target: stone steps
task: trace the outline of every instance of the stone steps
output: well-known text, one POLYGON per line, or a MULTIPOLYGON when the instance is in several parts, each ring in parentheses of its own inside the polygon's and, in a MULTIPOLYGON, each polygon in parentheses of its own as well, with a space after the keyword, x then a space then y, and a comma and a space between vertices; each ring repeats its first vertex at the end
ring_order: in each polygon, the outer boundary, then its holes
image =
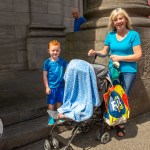
MULTIPOLYGON (((32 143, 36 143, 37 141, 46 139, 48 137, 50 130, 50 125, 49 127, 47 123, 48 117, 47 111, 46 113, 47 107, 46 100, 40 99, 42 100, 33 100, 29 101, 29 100, 21 104, 18 103, 18 104, 10 106, 4 107, 0 110, 0 118, 2 119, 4 126, 4 130, 2 138, 0 140, 0 150, 10 150, 29 145, 32 143)), ((63 126, 59 126, 61 127, 57 128, 58 132, 62 132, 69 129, 63 126)), ((42 147, 43 145, 45 143, 42 143, 42 147)))
POLYGON ((48 137, 49 132, 50 128, 47 124, 47 116, 42 116, 44 117, 41 117, 27 121, 23 122, 8 126, 4 128, 4 133, 2 139, 1 137, 0 145, 0 149, 3 150, 11 150, 18 147, 34 142, 44 138, 48 137))
POLYGON ((37 141, 33 143, 31 143, 27 145, 13 149, 16 150, 44 150, 44 143, 45 139, 43 139, 38 141, 37 141))
POLYGON ((35 100, 27 101, 21 104, 18 104, 11 106, 4 107, 0 109, 0 116, 3 122, 4 126, 6 126, 18 123, 29 120, 37 118, 42 116, 47 115, 46 108, 47 110, 47 107, 46 100, 40 99, 42 100, 35 100))
POLYGON ((46 111, 47 107, 46 100, 42 99, 38 100, 35 100, 31 99, 33 100, 28 100, 24 101, 21 103, 17 103, 14 105, 7 105, 6 107, 2 107, 0 110, 0 116, 3 122, 4 126, 4 132, 2 137, 0 140, 0 150, 11 150, 17 147, 23 146, 25 145, 47 137, 49 133, 49 126, 47 125, 47 121, 48 115, 46 111))
POLYGON ((44 87, 42 79, 42 71, 16 71, 12 72, 1 72, 0 75, 1 84, 0 87, 0 118, 2 119, 4 126, 4 132, 2 137, 0 140, 0 150, 11 150, 15 148, 24 146, 37 141, 43 139, 48 136, 49 132, 49 128, 47 124, 47 118, 48 115, 46 111, 47 107, 46 95, 45 94, 44 87))

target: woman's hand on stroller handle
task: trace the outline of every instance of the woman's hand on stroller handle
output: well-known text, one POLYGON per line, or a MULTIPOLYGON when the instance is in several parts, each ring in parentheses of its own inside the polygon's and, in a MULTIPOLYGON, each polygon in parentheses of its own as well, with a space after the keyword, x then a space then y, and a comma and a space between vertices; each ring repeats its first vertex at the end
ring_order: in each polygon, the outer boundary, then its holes
POLYGON ((88 56, 95 56, 95 59, 98 55, 100 57, 104 57, 109 56, 110 58, 109 52, 105 53, 107 54, 102 54, 92 49, 90 49, 88 53, 88 56))
POLYGON ((88 53, 88 56, 95 56, 97 52, 95 50, 91 49, 90 49, 88 53))

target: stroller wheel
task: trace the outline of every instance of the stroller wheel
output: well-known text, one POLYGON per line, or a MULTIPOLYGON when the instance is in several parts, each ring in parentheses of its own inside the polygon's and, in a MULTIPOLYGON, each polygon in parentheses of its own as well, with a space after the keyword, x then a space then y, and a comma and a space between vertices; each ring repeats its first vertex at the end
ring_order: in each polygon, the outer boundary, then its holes
POLYGON ((54 148, 54 149, 58 149, 59 147, 59 141, 53 137, 52 138, 52 144, 54 148))
POLYGON ((49 140, 46 139, 44 143, 44 150, 51 150, 51 146, 49 140))
POLYGON ((109 141, 110 137, 110 136, 109 132, 105 132, 101 137, 101 143, 105 144, 109 141))

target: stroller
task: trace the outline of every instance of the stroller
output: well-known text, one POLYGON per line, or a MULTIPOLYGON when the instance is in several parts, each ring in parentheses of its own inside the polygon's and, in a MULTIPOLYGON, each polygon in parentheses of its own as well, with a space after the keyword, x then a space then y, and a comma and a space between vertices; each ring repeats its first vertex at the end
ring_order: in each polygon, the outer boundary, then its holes
MULTIPOLYGON (((103 101, 103 95, 111 85, 111 81, 108 74, 108 70, 106 66, 97 64, 90 64, 82 60, 75 59, 70 62, 67 68, 65 75, 65 87, 66 91, 71 88, 78 87, 78 85, 68 84, 66 83, 73 80, 69 78, 76 78, 76 82, 80 83, 83 90, 82 91, 83 93, 80 92, 81 88, 80 87, 78 88, 79 92, 77 90, 76 94, 70 92, 69 90, 69 96, 68 95, 68 91, 66 95, 64 93, 64 98, 68 99, 69 98, 69 101, 65 102, 66 104, 67 105, 63 104, 58 110, 59 111, 52 111, 48 110, 49 115, 55 119, 57 119, 55 123, 51 128, 49 135, 49 137, 45 140, 44 145, 44 149, 47 150, 51 150, 52 148, 57 149, 67 150, 71 150, 73 149, 70 145, 76 134, 80 132, 85 133, 89 131, 90 127, 94 125, 98 126, 99 130, 96 133, 96 139, 100 141, 101 143, 106 144, 110 139, 110 135, 108 131, 109 131, 110 127, 104 122, 103 118, 103 114, 105 110, 105 105, 103 101), (72 130, 71 135, 69 139, 65 139, 58 134, 55 130, 56 126, 68 126, 72 127, 72 130), (81 99, 82 95, 84 98, 84 91, 86 96, 87 93, 87 101, 92 103, 87 104, 87 102, 82 110, 79 110, 81 105, 82 105, 79 100, 79 105, 74 101, 72 102, 76 104, 77 105, 69 104, 71 98, 71 101, 73 97, 69 97, 73 95, 78 102, 78 95, 81 99), (66 118, 62 118, 66 121, 65 122, 61 124, 59 124, 58 113, 63 113, 66 112, 66 118), (60 141, 65 145, 64 147, 60 148, 60 141), (73 109, 77 107, 77 114, 73 109), (82 112, 82 111, 87 109, 88 112, 82 112), (78 80, 82 79, 83 83, 82 83, 78 80), (71 75, 67 75, 70 74, 67 72, 69 72, 73 73, 71 75), (89 106, 91 106, 89 109, 85 108, 89 106), (69 105, 71 107, 67 109, 66 109, 69 105), (81 112, 80 116, 79 116, 78 112, 81 112), (89 92, 85 90, 90 89, 89 92), (81 65, 75 65, 76 63, 81 65), (83 87, 83 84, 87 86, 83 87), (83 68, 80 66, 84 66, 83 68), (90 88, 86 87, 90 86, 90 88), (85 68, 87 67, 88 69, 85 68)), ((76 89, 72 89, 72 91, 76 91, 76 89)))

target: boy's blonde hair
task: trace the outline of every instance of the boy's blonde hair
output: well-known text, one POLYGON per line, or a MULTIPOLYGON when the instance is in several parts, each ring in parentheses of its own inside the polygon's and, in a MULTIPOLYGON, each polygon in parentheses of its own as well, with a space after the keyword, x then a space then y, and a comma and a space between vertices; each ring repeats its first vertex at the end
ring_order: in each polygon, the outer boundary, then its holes
POLYGON ((121 8, 118 8, 112 11, 110 16, 109 19, 108 29, 111 31, 115 31, 116 30, 114 26, 113 22, 116 16, 121 15, 126 18, 127 21, 126 28, 130 30, 131 28, 132 30, 131 21, 131 20, 129 16, 125 10, 121 8))
POLYGON ((50 41, 48 45, 48 50, 50 47, 51 46, 60 46, 60 44, 57 40, 53 40, 51 41, 50 41))

